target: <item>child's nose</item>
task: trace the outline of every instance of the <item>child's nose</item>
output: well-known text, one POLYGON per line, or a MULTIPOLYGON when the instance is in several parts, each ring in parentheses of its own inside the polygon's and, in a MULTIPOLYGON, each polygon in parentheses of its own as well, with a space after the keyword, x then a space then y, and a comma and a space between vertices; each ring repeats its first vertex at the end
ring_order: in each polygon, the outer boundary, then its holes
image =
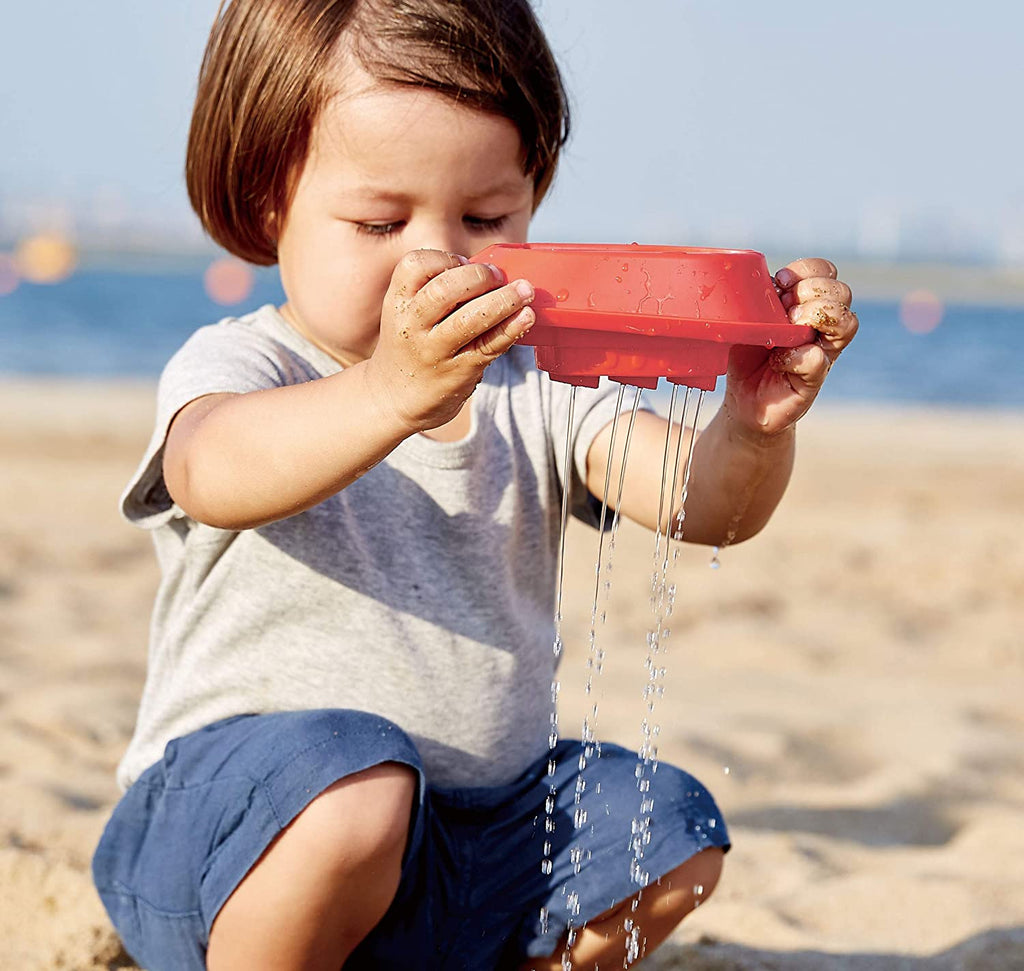
POLYGON ((411 248, 422 248, 439 250, 465 256, 472 256, 476 249, 470 234, 460 219, 457 223, 435 223, 418 227, 413 239, 406 241, 413 244, 411 248))

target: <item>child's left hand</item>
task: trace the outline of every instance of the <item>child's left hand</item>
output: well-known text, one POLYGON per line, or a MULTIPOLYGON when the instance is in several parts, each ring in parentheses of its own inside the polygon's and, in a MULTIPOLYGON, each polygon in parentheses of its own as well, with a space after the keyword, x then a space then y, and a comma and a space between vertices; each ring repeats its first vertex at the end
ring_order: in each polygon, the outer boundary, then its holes
POLYGON ((858 327, 858 318, 851 310, 852 295, 849 287, 837 279, 837 268, 825 259, 800 259, 782 268, 775 276, 776 288, 793 324, 813 327, 818 333, 814 342, 791 348, 734 347, 730 356, 724 407, 732 419, 751 431, 767 436, 774 436, 788 429, 810 408, 832 365, 854 336, 858 327))

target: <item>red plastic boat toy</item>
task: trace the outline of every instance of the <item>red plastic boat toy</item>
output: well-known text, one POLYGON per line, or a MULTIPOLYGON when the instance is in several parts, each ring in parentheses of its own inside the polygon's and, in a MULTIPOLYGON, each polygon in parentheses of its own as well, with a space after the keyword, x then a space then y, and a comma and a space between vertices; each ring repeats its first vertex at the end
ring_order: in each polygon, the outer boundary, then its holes
POLYGON ((777 294, 763 254, 753 251, 663 246, 531 243, 493 245, 471 259, 497 265, 509 280, 522 277, 534 285, 536 324, 520 342, 535 347, 537 365, 555 380, 595 388, 601 377, 653 389, 662 376, 672 383, 713 391, 718 375, 725 374, 732 345, 795 346, 814 340, 814 329, 791 324, 777 294))

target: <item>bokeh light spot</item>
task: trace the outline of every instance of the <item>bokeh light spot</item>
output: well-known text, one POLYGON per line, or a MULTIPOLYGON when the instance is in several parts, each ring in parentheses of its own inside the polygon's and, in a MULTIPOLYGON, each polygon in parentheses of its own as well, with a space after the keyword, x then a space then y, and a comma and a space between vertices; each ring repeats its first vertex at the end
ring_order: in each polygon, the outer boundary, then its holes
POLYGON ((78 253, 72 241, 59 233, 41 233, 23 239, 16 248, 14 258, 16 271, 26 280, 39 284, 54 284, 62 281, 73 273, 78 263, 78 253))
POLYGON ((241 303, 251 294, 255 281, 253 272, 249 266, 239 260, 229 257, 223 257, 212 262, 204 273, 204 289, 211 300, 222 305, 231 305, 241 303))
POLYGON ((11 255, 6 253, 0 253, 0 296, 5 296, 11 294, 19 286, 20 278, 15 261, 11 255))
POLYGON ((942 300, 930 291, 921 289, 908 292, 901 300, 899 308, 900 321, 905 328, 912 333, 919 334, 927 334, 934 330, 940 323, 944 315, 945 308, 942 300))

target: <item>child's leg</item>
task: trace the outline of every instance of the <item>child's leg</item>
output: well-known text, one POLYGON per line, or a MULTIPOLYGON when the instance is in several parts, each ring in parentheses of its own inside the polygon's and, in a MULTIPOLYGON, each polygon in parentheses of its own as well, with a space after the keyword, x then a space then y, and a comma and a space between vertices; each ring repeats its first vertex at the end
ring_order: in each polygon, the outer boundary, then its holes
POLYGON ((398 887, 418 778, 411 768, 395 763, 384 763, 337 782, 309 804, 275 840, 224 904, 212 926, 206 964, 211 971, 258 968, 337 971, 355 948, 384 915, 398 887))
MULTIPOLYGON (((707 898, 715 888, 722 870, 724 851, 717 846, 700 852, 643 890, 635 910, 633 906, 634 898, 630 898, 592 921, 579 932, 570 954, 573 966, 586 970, 622 967, 627 951, 626 921, 631 921, 641 929, 641 955, 652 950, 663 942, 684 917, 707 898)), ((551 957, 531 959, 521 965, 520 971, 561 971, 565 942, 564 938, 557 953, 551 957)))
POLYGON ((548 752, 515 783, 497 790, 430 791, 432 812, 451 826, 457 842, 469 847, 455 877, 471 889, 456 921, 442 930, 460 967, 488 971, 494 967, 559 971, 571 927, 573 966, 583 971, 622 968, 631 954, 652 952, 692 908, 709 897, 719 878, 729 837, 721 812, 710 793, 697 779, 668 763, 638 768, 637 754, 606 742, 579 770, 585 750, 579 741, 562 740, 552 758, 548 752), (493 947, 489 954, 481 954, 481 944, 493 947))
POLYGON ((163 758, 141 775, 115 808, 94 855, 93 872, 97 889, 129 953, 148 971, 204 971, 213 968, 340 968, 347 955, 384 915, 406 869, 417 870, 424 814, 425 785, 415 744, 397 726, 378 716, 348 709, 254 715, 227 719, 168 743, 163 758))

